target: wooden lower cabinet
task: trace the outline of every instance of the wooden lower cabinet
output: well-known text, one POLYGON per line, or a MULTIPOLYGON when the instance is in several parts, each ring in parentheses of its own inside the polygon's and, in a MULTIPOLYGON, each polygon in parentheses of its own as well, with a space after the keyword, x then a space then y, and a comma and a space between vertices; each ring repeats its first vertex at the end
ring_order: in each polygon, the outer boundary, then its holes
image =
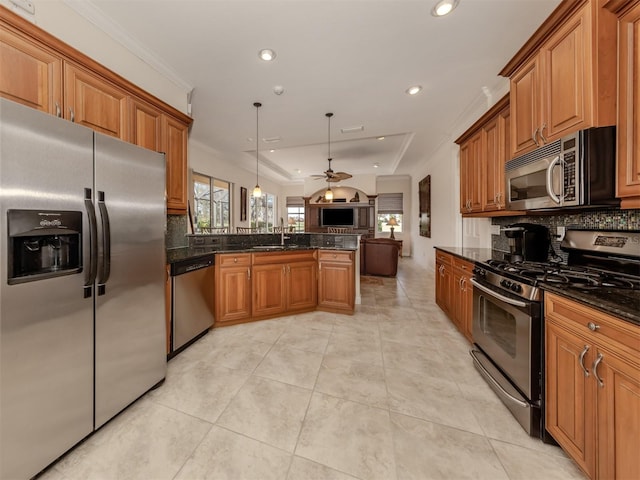
POLYGON ((215 267, 215 326, 242 322, 251 318, 252 309, 251 292, 251 254, 216 254, 215 267))
POLYGON ((441 309, 449 316, 452 317, 451 303, 453 279, 452 266, 452 255, 436 250, 436 267, 435 290, 436 302, 441 309))
POLYGON ((469 342, 472 342, 472 320, 473 298, 473 288, 470 280, 472 276, 473 264, 464 260, 455 257, 453 260, 453 280, 451 296, 453 315, 453 320, 461 333, 466 337, 469 342))
POLYGON ((583 471, 592 479, 640 479, 640 377, 640 327, 616 318, 564 297, 545 293, 546 428, 583 471))
POLYGON ((473 267, 472 263, 441 250, 436 249, 436 276, 435 280, 436 302, 440 308, 444 311, 458 329, 468 340, 472 343, 472 325, 473 291, 471 280, 473 267))
POLYGON ((346 313, 353 313, 355 304, 355 280, 354 253, 343 251, 320 250, 318 254, 318 266, 319 270, 318 281, 318 309, 322 310, 346 313))
POLYGON ((220 254, 216 256, 216 292, 215 296, 216 326, 226 325, 268 318, 296 312, 316 310, 318 294, 317 255, 315 250, 304 251, 235 254, 220 254))

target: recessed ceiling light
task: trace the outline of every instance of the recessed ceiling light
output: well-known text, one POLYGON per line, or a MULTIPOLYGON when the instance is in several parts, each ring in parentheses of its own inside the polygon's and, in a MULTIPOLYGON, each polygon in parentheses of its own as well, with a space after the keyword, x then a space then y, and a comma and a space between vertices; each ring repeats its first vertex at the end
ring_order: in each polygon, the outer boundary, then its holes
POLYGON ((413 95, 411 96, 418 94, 422 89, 423 88, 419 85, 409 87, 405 92, 409 95, 413 95))
POLYGON ((276 150, 272 149, 271 148, 270 153, 274 153, 275 151, 276 150))
POLYGON ((440 0, 433 8, 431 12, 432 16, 440 17, 444 16, 450 13, 458 6, 459 0, 440 0))
POLYGON ((296 169, 296 172, 299 174, 301 174, 302 170, 301 172, 301 169, 296 169))
POLYGON ((377 140, 384 140, 385 138, 384 136, 381 136, 377 137, 377 140))
POLYGON ((270 49, 263 49, 259 51, 259 58, 260 58, 265 61, 271 61, 276 57, 276 53, 274 50, 270 49))
POLYGON ((373 165, 374 168, 379 168, 379 163, 376 163, 374 164, 373 165))

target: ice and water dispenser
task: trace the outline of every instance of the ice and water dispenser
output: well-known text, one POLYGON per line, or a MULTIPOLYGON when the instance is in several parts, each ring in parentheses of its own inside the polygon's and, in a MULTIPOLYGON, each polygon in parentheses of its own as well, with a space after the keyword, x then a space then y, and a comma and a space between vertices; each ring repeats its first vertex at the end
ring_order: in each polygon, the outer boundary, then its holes
POLYGON ((39 280, 52 277, 82 272, 82 212, 72 211, 13 210, 8 210, 8 284, 15 284, 39 280))

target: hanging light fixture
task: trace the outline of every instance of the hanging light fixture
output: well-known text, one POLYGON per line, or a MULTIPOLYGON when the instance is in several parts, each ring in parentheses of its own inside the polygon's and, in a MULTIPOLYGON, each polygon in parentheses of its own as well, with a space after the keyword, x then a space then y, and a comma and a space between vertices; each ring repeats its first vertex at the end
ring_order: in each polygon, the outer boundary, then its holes
POLYGON ((324 195, 325 200, 328 201, 332 201, 333 199, 333 193, 330 187, 330 185, 327 181, 327 185, 328 187, 324 195))
POLYGON ((259 185, 258 178, 259 154, 259 134, 258 125, 259 127, 258 118, 258 114, 259 108, 263 105, 256 101, 253 105, 256 109, 256 185, 253 190, 252 195, 255 198, 260 198, 262 195, 261 189, 259 185))
MULTIPOLYGON (((333 113, 326 113, 326 117, 328 118, 328 151, 329 171, 331 168, 331 159, 332 161, 330 150, 330 124, 331 118, 333 115, 333 113)), ((324 197, 326 201, 332 201, 333 199, 333 193, 330 187, 330 183, 327 181, 328 190, 325 193, 324 197)))

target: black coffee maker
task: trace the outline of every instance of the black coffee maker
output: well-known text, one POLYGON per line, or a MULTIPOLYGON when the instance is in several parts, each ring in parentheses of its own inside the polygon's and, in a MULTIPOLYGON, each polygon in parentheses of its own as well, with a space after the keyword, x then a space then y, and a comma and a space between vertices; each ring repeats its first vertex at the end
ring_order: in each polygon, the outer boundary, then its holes
POLYGON ((507 226, 502 230, 509 240, 509 254, 505 254, 505 260, 512 262, 520 262, 524 261, 539 262, 543 262, 547 261, 550 248, 550 236, 549 229, 542 225, 527 223, 516 223, 507 226))

